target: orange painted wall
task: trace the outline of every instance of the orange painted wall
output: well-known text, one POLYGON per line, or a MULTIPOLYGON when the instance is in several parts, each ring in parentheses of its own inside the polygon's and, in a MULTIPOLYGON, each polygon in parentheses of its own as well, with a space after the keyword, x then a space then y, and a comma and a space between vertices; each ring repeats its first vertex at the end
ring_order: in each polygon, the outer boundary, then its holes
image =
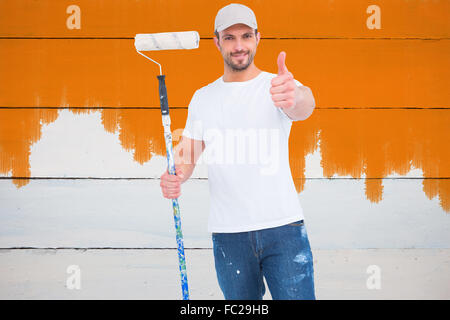
MULTIPOLYGON (((450 32, 450 1, 409 1, 403 0, 381 1, 310 1, 292 0, 280 3, 276 1, 241 1, 253 8, 257 16, 263 39, 255 60, 260 69, 276 73, 276 56, 281 49, 287 52, 287 66, 299 81, 312 89, 318 105, 309 119, 294 124, 290 140, 291 166, 298 192, 304 188, 304 157, 320 146, 324 176, 347 175, 358 178, 365 174, 366 198, 374 202, 381 201, 383 196, 382 179, 391 173, 406 174, 412 166, 422 169, 424 174, 423 190, 430 199, 438 195, 442 209, 450 213, 450 138, 449 134, 450 78, 450 32), (368 29, 366 22, 370 14, 365 10, 375 3, 381 10, 381 29, 368 29)), ((202 38, 199 50, 150 53, 152 57, 161 62, 166 74, 174 129, 184 127, 187 106, 194 91, 219 77, 222 72, 222 60, 211 40, 215 12, 229 1, 110 1, 106 0, 58 1, 5 0, 0 2, 0 174, 9 176, 18 187, 25 185, 30 175, 30 146, 39 140, 42 125, 57 120, 59 108, 70 108, 75 112, 87 112, 94 108, 101 108, 104 129, 110 132, 121 130, 121 143, 124 149, 135 153, 134 160, 142 164, 151 159, 151 152, 164 155, 164 147, 157 94, 156 67, 134 51, 133 38, 136 33, 191 30, 198 30, 202 38), (65 9, 74 4, 81 9, 81 29, 68 29, 67 22, 71 15, 65 9)))

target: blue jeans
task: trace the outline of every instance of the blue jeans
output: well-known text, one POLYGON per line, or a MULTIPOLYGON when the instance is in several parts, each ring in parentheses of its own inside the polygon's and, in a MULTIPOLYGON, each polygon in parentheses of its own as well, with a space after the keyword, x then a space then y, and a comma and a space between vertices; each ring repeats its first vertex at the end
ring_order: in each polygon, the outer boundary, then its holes
POLYGON ((263 281, 264 276, 273 299, 282 300, 315 299, 314 284, 313 259, 305 226, 302 220, 297 222, 278 227, 255 231, 235 233, 213 233, 212 237, 216 271, 219 285, 226 299, 261 300, 265 292, 265 287, 263 281))

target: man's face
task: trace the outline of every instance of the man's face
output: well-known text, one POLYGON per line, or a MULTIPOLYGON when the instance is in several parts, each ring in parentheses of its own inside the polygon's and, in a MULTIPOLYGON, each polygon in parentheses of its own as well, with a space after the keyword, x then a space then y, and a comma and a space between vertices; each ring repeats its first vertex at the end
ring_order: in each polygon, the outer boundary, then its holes
POLYGON ((244 24, 236 24, 220 32, 219 33, 219 40, 215 39, 216 45, 220 51, 226 64, 234 71, 238 72, 247 69, 252 63, 260 37, 259 32, 256 36, 254 29, 244 24))

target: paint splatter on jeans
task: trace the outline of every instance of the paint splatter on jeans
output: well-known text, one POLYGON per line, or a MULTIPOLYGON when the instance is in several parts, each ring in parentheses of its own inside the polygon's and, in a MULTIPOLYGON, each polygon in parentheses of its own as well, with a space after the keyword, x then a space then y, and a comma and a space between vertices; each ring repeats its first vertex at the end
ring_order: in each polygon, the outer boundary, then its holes
POLYGON ((248 232, 232 233, 213 233, 212 237, 216 271, 219 285, 226 299, 236 299, 261 300, 265 292, 263 277, 265 278, 273 299, 284 300, 315 299, 314 284, 313 259, 305 226, 303 220, 279 227, 248 232))

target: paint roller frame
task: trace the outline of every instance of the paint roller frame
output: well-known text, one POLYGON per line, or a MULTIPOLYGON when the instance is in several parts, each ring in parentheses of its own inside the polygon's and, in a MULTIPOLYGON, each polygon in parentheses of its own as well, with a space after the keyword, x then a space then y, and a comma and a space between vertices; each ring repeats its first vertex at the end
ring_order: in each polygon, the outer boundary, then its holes
MULTIPOLYGON (((162 33, 148 34, 136 34, 135 39, 135 48, 138 53, 159 66, 160 73, 157 77, 159 84, 159 93, 160 103, 166 148, 169 175, 176 175, 173 152, 172 137, 170 126, 170 122, 169 108, 167 96, 167 90, 165 82, 165 76, 162 72, 161 64, 140 52, 141 51, 170 50, 182 49, 186 50, 198 48, 200 39, 198 32, 194 31, 187 31, 183 32, 162 33)), ((189 295, 183 237, 181 226, 181 222, 178 198, 172 200, 172 204, 176 233, 177 249, 178 253, 182 292, 183 300, 189 300, 189 295)))

